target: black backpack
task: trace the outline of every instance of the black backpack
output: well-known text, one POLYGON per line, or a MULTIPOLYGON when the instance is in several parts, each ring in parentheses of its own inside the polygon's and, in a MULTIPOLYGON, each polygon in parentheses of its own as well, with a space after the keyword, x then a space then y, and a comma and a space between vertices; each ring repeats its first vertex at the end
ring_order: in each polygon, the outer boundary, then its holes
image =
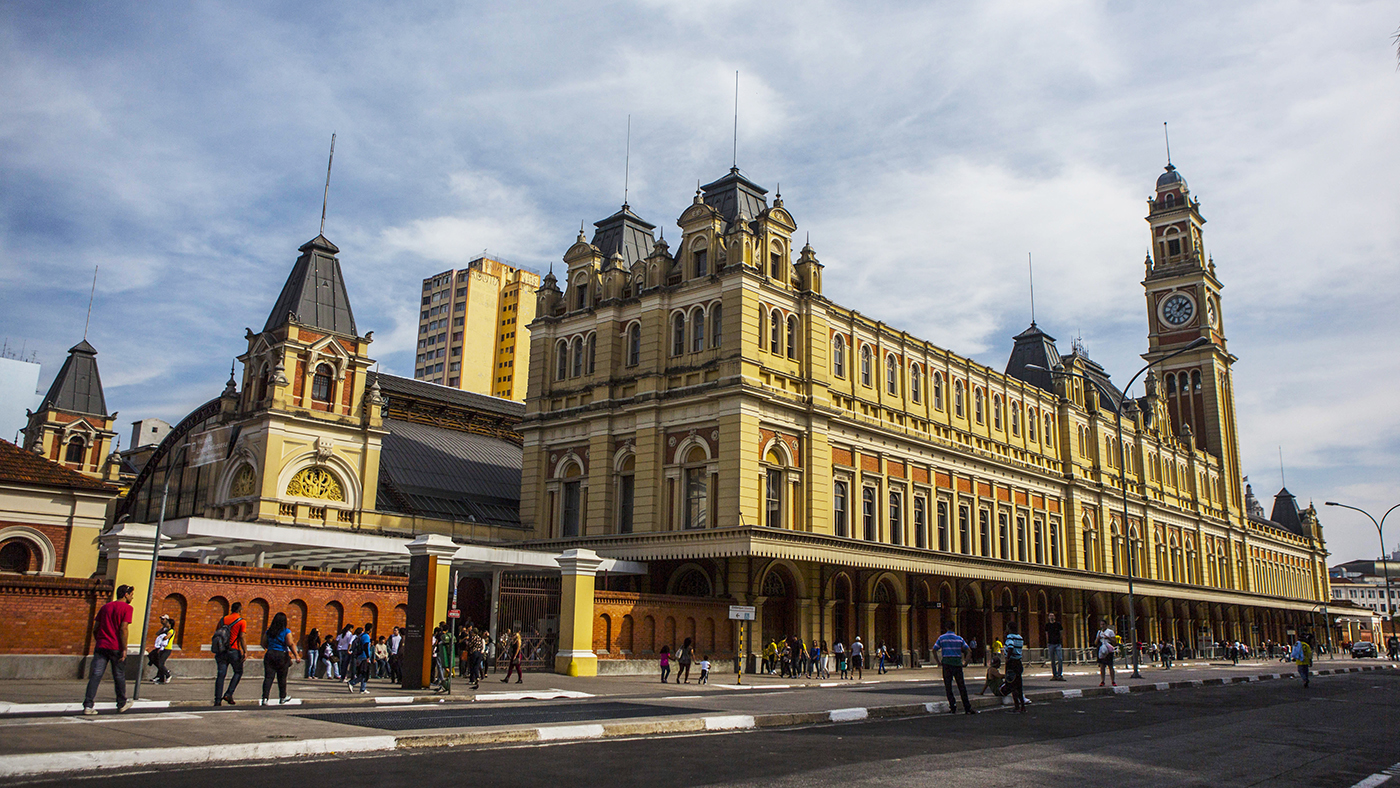
POLYGON ((232 635, 231 630, 233 624, 243 620, 240 617, 231 622, 222 621, 215 631, 210 642, 210 650, 212 654, 217 655, 228 652, 232 647, 232 635))

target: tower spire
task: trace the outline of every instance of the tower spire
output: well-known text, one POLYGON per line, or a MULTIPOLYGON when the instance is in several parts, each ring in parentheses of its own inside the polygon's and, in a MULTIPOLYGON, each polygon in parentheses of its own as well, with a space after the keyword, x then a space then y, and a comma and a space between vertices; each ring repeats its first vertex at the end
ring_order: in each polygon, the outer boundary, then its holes
POLYGON ((325 187, 323 194, 323 207, 320 225, 319 235, 324 235, 324 227, 326 219, 328 197, 331 169, 333 162, 334 149, 336 134, 333 132, 331 140, 325 187))
POLYGON ((90 293, 90 297, 82 340, 86 340, 90 324, 90 320, 93 303, 95 296, 95 285, 97 280, 98 270, 98 266, 94 265, 94 274, 92 286, 90 293))
POLYGON ((624 183, 624 197, 623 208, 628 207, 628 197, 630 182, 630 113, 627 117, 626 145, 625 152, 624 183))
POLYGON ((734 115, 733 150, 733 161, 732 168, 737 170, 737 134, 738 116, 739 94, 739 71, 736 69, 735 86, 734 115))
POLYGON ((1164 128, 1164 138, 1166 149, 1167 163, 1168 167, 1171 167, 1170 147, 1169 140, 1168 124, 1165 120, 1163 124, 1164 128))
POLYGON ((1028 251, 1028 274, 1030 301, 1031 323, 1032 328, 1036 325, 1034 302, 1033 269, 1032 256, 1028 251))

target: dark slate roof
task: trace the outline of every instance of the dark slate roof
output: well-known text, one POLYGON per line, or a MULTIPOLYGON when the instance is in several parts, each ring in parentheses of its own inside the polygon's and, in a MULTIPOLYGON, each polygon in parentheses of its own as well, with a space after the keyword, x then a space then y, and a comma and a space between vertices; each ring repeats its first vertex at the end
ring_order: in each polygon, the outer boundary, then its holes
POLYGON ((105 400, 95 357, 98 352, 84 339, 69 350, 69 355, 42 401, 41 410, 46 408, 79 413, 106 416, 105 400))
POLYGON ((1084 375, 1099 384, 1101 388, 1099 399, 1101 409, 1113 413, 1117 413, 1119 405, 1123 398, 1123 394, 1112 382, 1110 376, 1103 367, 1089 358, 1082 348, 1077 347, 1069 354, 1060 356, 1064 361, 1076 356, 1083 365, 1084 375), (1102 395, 1106 390, 1108 397, 1102 395))
POLYGON ((0 439, 0 483, 8 483, 68 489, 78 489, 108 492, 115 495, 118 491, 115 487, 67 468, 6 441, 0 439))
POLYGON ((1270 515, 1270 520, 1279 527, 1300 536, 1307 536, 1302 524, 1300 512, 1295 497, 1284 487, 1276 495, 1273 509, 1270 515))
POLYGON ((600 249, 606 262, 615 253, 621 254, 625 268, 630 269, 634 263, 645 258, 651 253, 655 240, 653 232, 656 226, 647 222, 633 212, 625 203, 618 212, 607 218, 595 223, 596 231, 591 243, 600 249))
POLYGON ((1047 370, 1052 370, 1060 361, 1061 357, 1055 345, 1055 339, 1044 332, 1032 321, 1029 328, 1014 337, 1014 345, 1005 371, 1007 375, 1046 391, 1053 391, 1051 373, 1047 370), (1045 369, 1028 369, 1029 364, 1045 369))
POLYGON ((370 371, 366 379, 366 387, 378 382, 383 396, 389 397, 396 394, 418 400, 430 400, 444 402, 451 405, 513 417, 518 420, 523 418, 525 410, 524 402, 490 396, 374 371, 370 371))
POLYGON ((1178 184, 1184 188, 1187 184, 1183 176, 1178 172, 1174 166, 1168 163, 1165 168, 1165 172, 1157 179, 1156 186, 1158 190, 1170 187, 1178 184))
POLYGON ((344 281, 336 254, 339 249, 321 234, 299 248, 300 254, 270 314, 263 330, 268 331, 286 324, 290 315, 302 324, 325 332, 348 336, 358 336, 344 281))
POLYGON ((766 198, 766 190, 742 175, 737 167, 733 167, 726 176, 702 187, 704 202, 718 211, 729 222, 733 222, 741 213, 751 220, 756 218, 767 209, 766 198))
POLYGON ((405 421, 385 419, 384 424, 389 431, 382 442, 377 510, 410 515, 504 525, 518 525, 522 458, 520 446, 491 437, 405 421))

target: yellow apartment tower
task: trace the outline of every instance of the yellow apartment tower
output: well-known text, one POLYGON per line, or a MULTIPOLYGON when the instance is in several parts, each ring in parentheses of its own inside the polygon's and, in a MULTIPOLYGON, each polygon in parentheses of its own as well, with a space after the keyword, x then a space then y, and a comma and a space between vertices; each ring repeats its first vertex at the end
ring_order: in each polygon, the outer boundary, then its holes
POLYGON ((528 375, 530 323, 535 317, 536 293, 541 281, 538 274, 484 255, 469 262, 464 269, 446 271, 423 280, 417 350, 414 378, 476 393, 516 400, 524 400, 528 375))

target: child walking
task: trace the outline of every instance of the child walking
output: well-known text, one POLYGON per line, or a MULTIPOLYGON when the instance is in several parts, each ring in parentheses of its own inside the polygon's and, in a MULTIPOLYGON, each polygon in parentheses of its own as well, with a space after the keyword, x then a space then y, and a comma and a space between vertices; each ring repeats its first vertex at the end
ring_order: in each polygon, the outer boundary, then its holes
POLYGON ((700 673, 698 681, 698 684, 708 684, 708 675, 710 668, 710 662, 708 654, 704 656, 700 663, 700 673))
POLYGON ((661 683, 667 683, 670 671, 670 660, 671 654, 669 646, 663 646, 661 650, 659 659, 661 671, 661 683))

